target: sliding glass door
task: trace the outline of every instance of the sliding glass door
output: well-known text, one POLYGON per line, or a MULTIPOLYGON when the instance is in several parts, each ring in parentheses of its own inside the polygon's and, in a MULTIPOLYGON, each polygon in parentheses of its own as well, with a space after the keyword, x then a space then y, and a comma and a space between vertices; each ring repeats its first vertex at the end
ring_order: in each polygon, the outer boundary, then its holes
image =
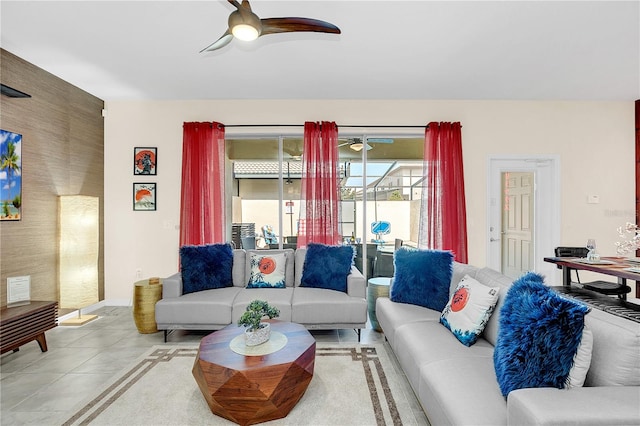
POLYGON ((418 232, 419 199, 414 188, 422 176, 423 138, 419 136, 412 137, 400 136, 381 136, 359 135, 340 138, 340 160, 342 207, 342 219, 346 224, 353 218, 348 227, 343 225, 344 240, 355 241, 357 247, 356 266, 369 277, 393 275, 393 254, 397 240, 409 245, 416 245, 418 232))
MULTIPOLYGON (((399 240, 408 245, 417 245, 419 206, 418 183, 422 176, 423 136, 401 136, 341 135, 339 140, 340 214, 340 230, 344 244, 353 244, 357 251, 356 266, 368 276, 391 276, 393 252, 399 240)), ((253 237, 257 248, 282 247, 296 247, 300 206, 300 190, 303 150, 303 135, 279 135, 275 136, 228 138, 227 143, 230 194, 232 224, 231 239, 239 247, 253 244, 246 237, 253 237)))

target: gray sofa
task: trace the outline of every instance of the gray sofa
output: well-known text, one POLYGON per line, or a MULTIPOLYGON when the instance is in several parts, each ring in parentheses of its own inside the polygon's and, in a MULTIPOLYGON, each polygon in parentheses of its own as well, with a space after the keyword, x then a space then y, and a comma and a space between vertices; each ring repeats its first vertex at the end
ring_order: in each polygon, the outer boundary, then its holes
POLYGON ((233 250, 232 287, 200 291, 183 295, 181 274, 177 273, 163 280, 163 297, 156 305, 155 314, 158 329, 164 331, 166 342, 169 331, 177 329, 204 330, 216 330, 237 322, 249 303, 254 299, 265 300, 280 310, 279 320, 295 322, 303 325, 309 329, 355 329, 360 340, 360 330, 366 326, 367 316, 366 287, 363 275, 353 266, 347 278, 347 293, 333 290, 300 287, 306 251, 305 247, 295 250, 290 249, 276 250, 233 250), (250 261, 252 252, 262 255, 269 253, 285 253, 286 257, 285 282, 286 288, 246 288, 250 273, 250 261))
POLYGON ((377 298, 376 314, 385 336, 432 425, 640 425, 640 324, 593 308, 584 321, 593 333, 592 359, 584 387, 561 390, 553 388, 520 389, 510 392, 506 399, 502 396, 496 377, 493 361, 493 348, 497 341, 500 310, 506 292, 512 283, 511 279, 493 270, 455 263, 450 292, 454 291, 459 281, 467 274, 485 285, 500 288, 500 300, 482 335, 474 345, 467 347, 460 343, 449 330, 439 323, 440 313, 420 306, 393 302, 388 298, 377 298))

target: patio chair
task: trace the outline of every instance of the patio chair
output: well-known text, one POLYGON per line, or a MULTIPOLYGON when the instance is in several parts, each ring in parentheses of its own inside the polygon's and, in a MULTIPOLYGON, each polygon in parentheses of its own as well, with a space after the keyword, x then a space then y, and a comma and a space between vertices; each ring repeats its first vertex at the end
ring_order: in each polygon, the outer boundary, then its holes
POLYGON ((266 244, 276 244, 278 243, 278 239, 271 225, 264 225, 262 228, 263 235, 266 244))

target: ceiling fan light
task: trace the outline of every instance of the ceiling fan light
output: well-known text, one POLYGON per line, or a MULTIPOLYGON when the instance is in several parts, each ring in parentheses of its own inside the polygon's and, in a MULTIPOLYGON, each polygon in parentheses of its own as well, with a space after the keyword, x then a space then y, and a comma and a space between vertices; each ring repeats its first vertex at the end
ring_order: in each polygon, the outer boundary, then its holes
POLYGON ((236 24, 232 29, 232 34, 237 38, 244 41, 251 41, 257 39, 259 35, 259 31, 251 25, 247 24, 236 24))
POLYGON ((349 145, 349 146, 351 149, 357 152, 360 152, 363 148, 364 146, 362 142, 354 142, 349 145))

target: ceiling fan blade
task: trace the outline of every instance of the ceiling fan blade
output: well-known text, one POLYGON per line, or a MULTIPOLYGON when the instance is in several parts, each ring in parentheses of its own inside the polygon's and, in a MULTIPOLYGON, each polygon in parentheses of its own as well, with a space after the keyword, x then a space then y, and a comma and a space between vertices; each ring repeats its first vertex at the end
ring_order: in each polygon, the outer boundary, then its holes
POLYGON ((385 143, 389 144, 394 143, 394 139, 390 138, 367 138, 367 142, 378 143, 385 143))
POLYGON ((286 18, 272 18, 260 19, 263 27, 261 35, 289 32, 321 32, 326 33, 341 34, 341 30, 336 26, 325 21, 309 18, 290 17, 286 18))
POLYGON ((200 51, 200 53, 207 51, 213 51, 221 48, 225 46, 230 43, 233 38, 233 36, 229 30, 227 30, 220 38, 205 48, 200 51))
MULTIPOLYGON (((232 5, 238 9, 242 6, 241 5, 237 0, 228 0, 228 2, 232 4, 232 5)), ((250 8, 250 5, 248 5, 248 1, 246 1, 248 7, 250 8)))

